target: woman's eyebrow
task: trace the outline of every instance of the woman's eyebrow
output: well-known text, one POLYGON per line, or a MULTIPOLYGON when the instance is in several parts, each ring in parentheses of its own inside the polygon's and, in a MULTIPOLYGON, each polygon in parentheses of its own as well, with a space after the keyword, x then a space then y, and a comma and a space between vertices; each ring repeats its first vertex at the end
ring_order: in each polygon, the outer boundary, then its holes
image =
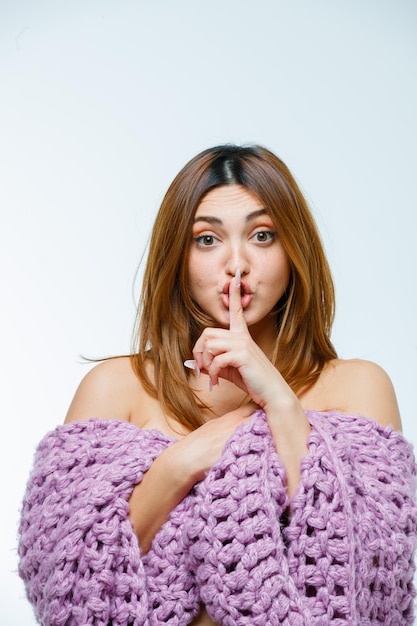
POLYGON ((211 216, 206 216, 200 215, 202 216, 196 216, 194 219, 194 223, 200 222, 204 222, 215 225, 223 225, 223 222, 219 218, 211 216))
MULTIPOLYGON (((215 225, 219 225, 219 226, 223 225, 222 220, 216 217, 212 216, 207 216, 202 215, 194 217, 194 223, 200 222, 204 222, 215 225)), ((268 214, 267 209, 259 209, 248 214, 245 219, 247 223, 255 219, 260 216, 268 214)))
POLYGON ((267 209, 263 208, 256 211, 252 212, 246 216, 246 222, 247 222, 251 221, 263 215, 268 215, 267 209))

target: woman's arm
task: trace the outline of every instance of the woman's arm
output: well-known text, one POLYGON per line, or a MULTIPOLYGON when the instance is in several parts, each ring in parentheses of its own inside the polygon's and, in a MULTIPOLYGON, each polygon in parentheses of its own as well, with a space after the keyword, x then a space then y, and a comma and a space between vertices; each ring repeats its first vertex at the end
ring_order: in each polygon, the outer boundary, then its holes
POLYGON ((239 279, 235 277, 230 283, 229 296, 230 329, 210 328, 204 330, 194 347, 193 354, 201 371, 209 375, 214 387, 221 377, 229 380, 249 394, 253 402, 265 411, 277 451, 286 469, 288 494, 292 496, 300 479, 300 461, 307 451, 307 438, 310 431, 309 423, 299 400, 279 372, 252 338, 246 323, 241 303, 239 279))
POLYGON ((249 418, 254 411, 253 405, 247 405, 208 422, 171 445, 163 453, 157 457, 143 478, 142 482, 134 488, 130 501, 130 516, 138 538, 142 553, 146 553, 150 549, 153 538, 167 519, 170 513, 188 493, 195 484, 204 479, 205 475, 220 457, 227 441, 236 429, 238 425, 249 418))
MULTIPOLYGON (((221 417, 206 423, 195 431, 179 438, 162 452, 154 461, 140 483, 136 485, 129 500, 130 508, 130 515, 143 554, 148 551, 154 537, 168 517, 170 513, 189 492, 195 483, 203 479, 205 474, 220 457, 226 442, 240 423, 249 418, 256 408, 254 405, 246 405, 221 417)), ((139 422, 139 426, 147 424, 150 416, 145 414, 155 409, 155 405, 144 390, 132 370, 128 359, 112 359, 97 366, 87 374, 81 383, 70 406, 65 422, 83 421, 92 417, 130 421, 132 413, 137 411, 138 406, 143 407, 144 414, 139 422)), ((151 423, 155 428, 155 420, 151 423)))

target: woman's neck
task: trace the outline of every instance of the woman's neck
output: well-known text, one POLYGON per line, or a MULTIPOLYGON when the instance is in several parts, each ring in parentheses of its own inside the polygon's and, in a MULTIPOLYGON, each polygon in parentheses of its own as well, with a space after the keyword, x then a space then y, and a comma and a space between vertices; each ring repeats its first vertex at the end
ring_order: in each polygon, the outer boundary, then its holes
POLYGON ((249 330, 252 338, 270 360, 271 359, 277 339, 277 331, 275 318, 271 316, 270 318, 265 318, 258 323, 250 327, 249 330))

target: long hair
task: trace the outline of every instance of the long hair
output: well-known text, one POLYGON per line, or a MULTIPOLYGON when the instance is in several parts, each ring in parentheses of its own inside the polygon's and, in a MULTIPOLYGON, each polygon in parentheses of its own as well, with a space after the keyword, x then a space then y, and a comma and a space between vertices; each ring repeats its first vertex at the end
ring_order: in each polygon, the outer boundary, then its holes
POLYGON ((147 391, 161 402, 163 410, 189 428, 194 429, 203 423, 200 416, 202 405, 188 383, 189 372, 183 366, 184 360, 192 357, 192 348, 204 328, 215 324, 191 297, 188 284, 188 260, 193 218, 202 199, 211 190, 222 185, 241 185, 256 195, 270 213, 290 261, 291 275, 286 292, 275 308, 277 332, 272 361, 296 394, 314 384, 326 362, 337 356, 330 339, 330 333, 334 315, 334 287, 329 267, 316 225, 301 191, 287 167, 275 154, 260 146, 222 145, 203 151, 186 164, 173 181, 164 198, 154 224, 138 310, 132 357, 133 368, 147 391), (152 377, 148 367, 150 360, 152 364, 152 377))

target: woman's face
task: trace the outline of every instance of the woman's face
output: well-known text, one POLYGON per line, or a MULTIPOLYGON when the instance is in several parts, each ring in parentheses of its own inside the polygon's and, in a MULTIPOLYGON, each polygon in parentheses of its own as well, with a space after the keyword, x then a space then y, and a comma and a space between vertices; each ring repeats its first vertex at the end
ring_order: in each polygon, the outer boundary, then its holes
POLYGON ((230 281, 239 267, 241 272, 242 304, 246 321, 252 332, 257 325, 274 327, 274 319, 269 314, 284 293, 289 281, 291 272, 290 263, 273 222, 266 208, 255 195, 240 185, 229 185, 216 188, 206 194, 196 211, 192 228, 192 237, 188 265, 189 286, 191 295, 205 313, 211 316, 220 327, 229 328, 228 294, 230 281))

